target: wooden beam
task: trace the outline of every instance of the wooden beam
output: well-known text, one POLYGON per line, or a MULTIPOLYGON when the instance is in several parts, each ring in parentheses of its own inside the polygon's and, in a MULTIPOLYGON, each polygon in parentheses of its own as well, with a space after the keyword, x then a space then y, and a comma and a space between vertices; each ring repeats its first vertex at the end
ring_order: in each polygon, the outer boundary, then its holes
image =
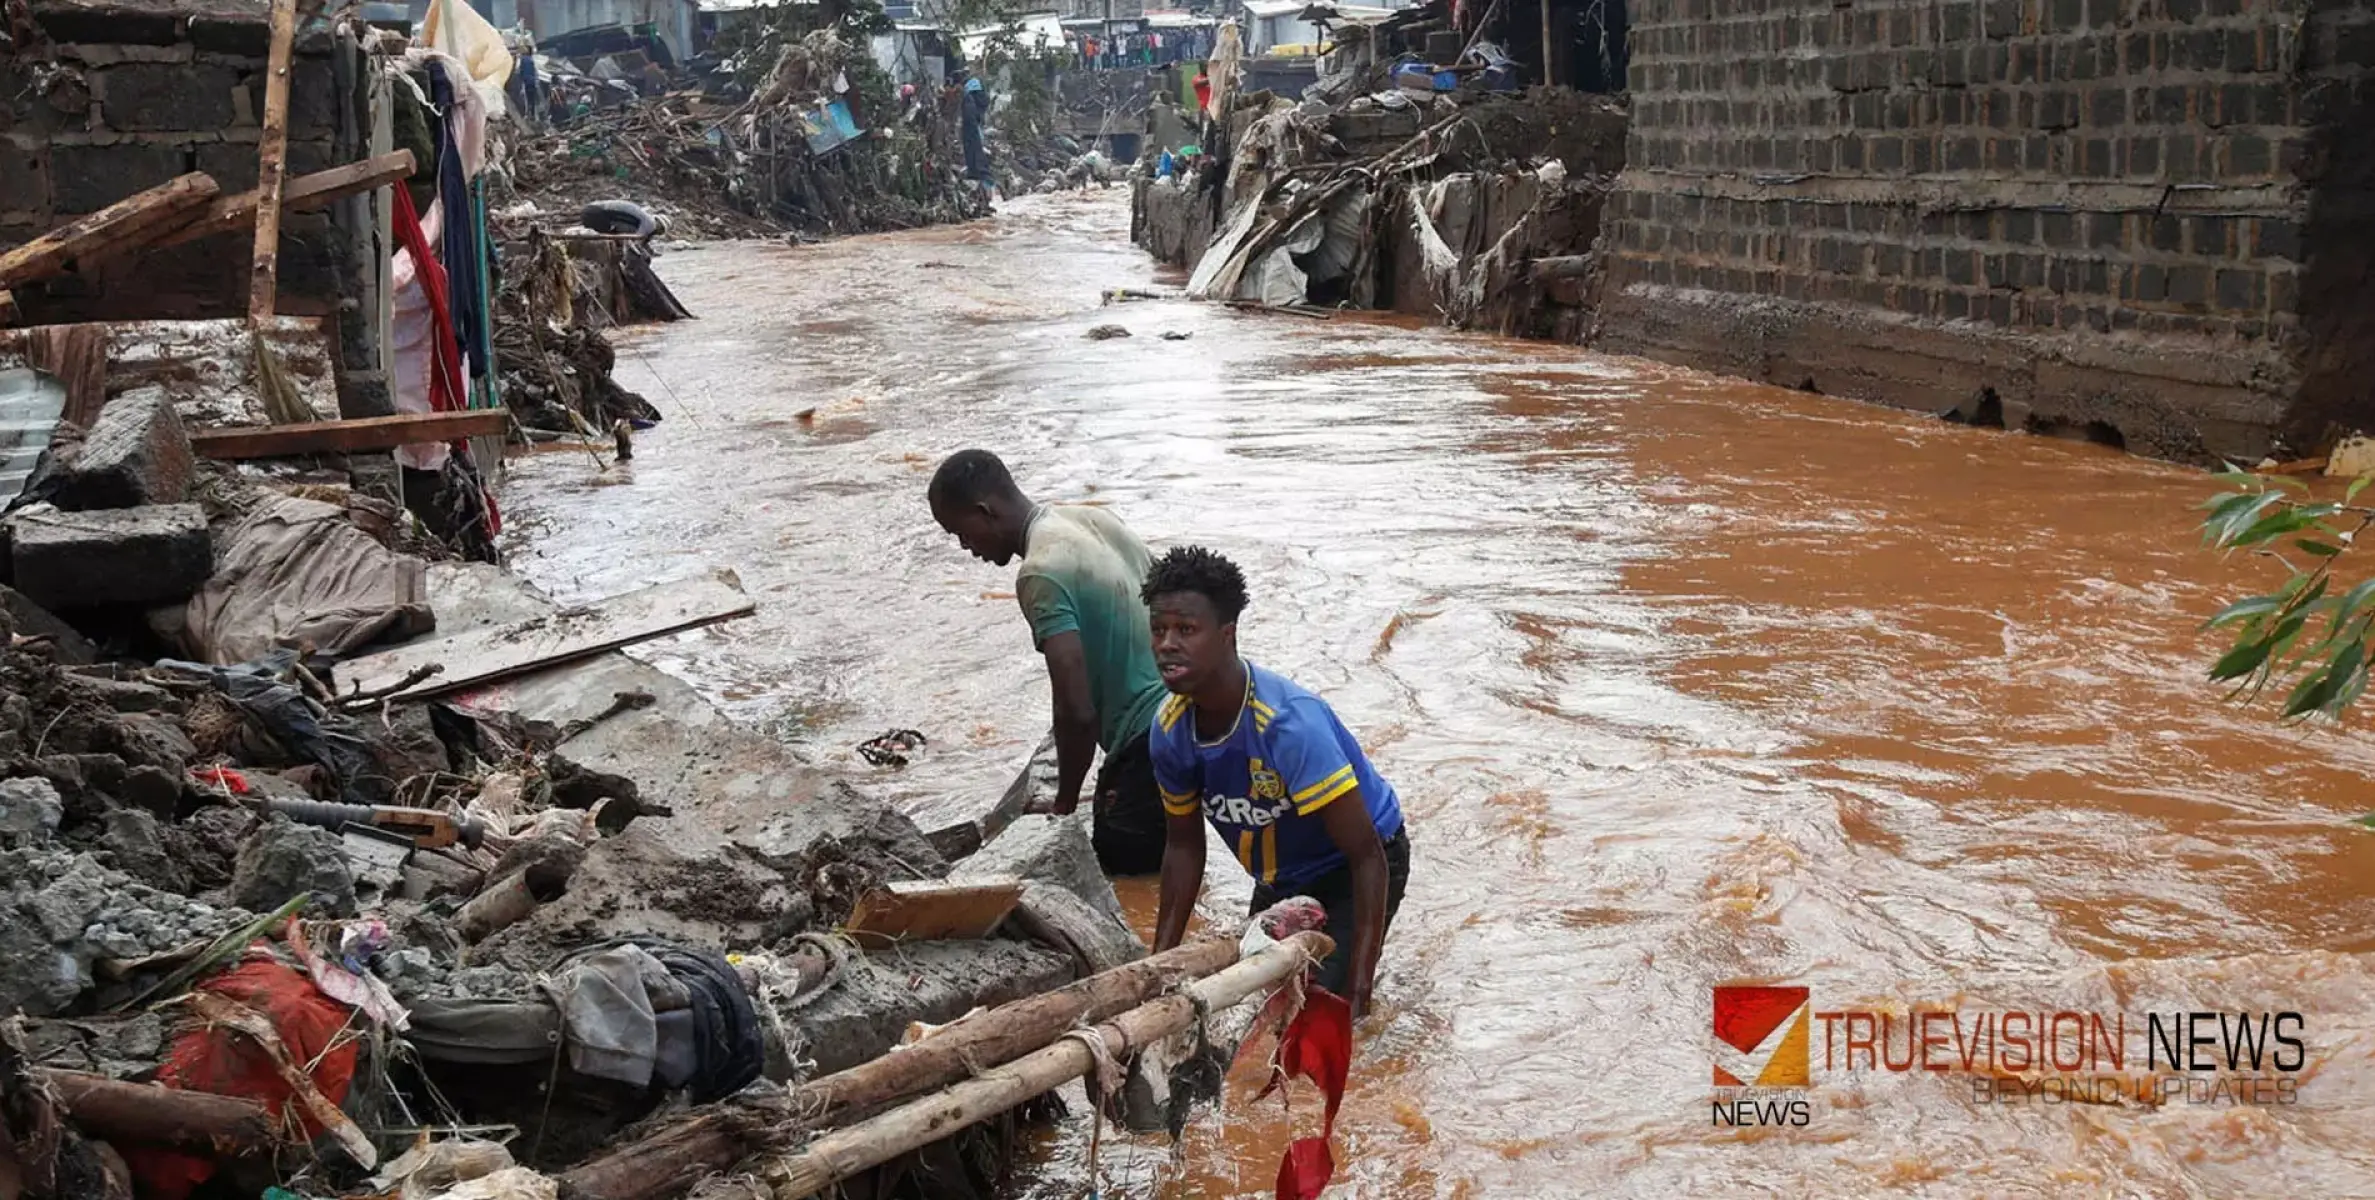
POLYGON ((277 299, 277 266, 281 209, 284 184, 292 53, 298 0, 272 0, 271 33, 260 143, 249 311, 251 322, 259 322, 273 314, 277 299))
POLYGON ((1195 1024, 1204 1013, 1229 1008, 1323 960, 1334 946, 1326 934, 1308 930, 1262 950, 1227 969, 1118 1015, 1091 1032, 1104 1043, 1105 1055, 1097 1055, 1079 1038, 1061 1037, 1040 1050, 868 1120, 818 1137, 796 1155, 760 1160, 752 1169, 776 1200, 803 1200, 906 1152, 940 1140, 1097 1069, 1100 1057, 1123 1060, 1161 1039, 1195 1024))
POLYGON ((1008 875, 961 882, 932 880, 892 882, 860 896, 844 930, 862 946, 875 950, 900 941, 976 940, 987 936, 1017 906, 1023 891, 1023 881, 1008 875))
POLYGON ((166 1146, 198 1151, 209 1156, 238 1156, 269 1150, 276 1144, 274 1118, 260 1105, 247 1099, 169 1088, 155 1084, 121 1082, 101 1076, 62 1070, 43 1070, 35 1076, 56 1094, 77 1125, 105 1139, 130 1145, 166 1146))
MULTIPOLYGON (((408 179, 417 168, 410 150, 401 150, 289 180, 282 196, 282 212, 309 211, 325 208, 339 200, 408 179)), ((252 227, 257 216, 261 199, 260 191, 253 190, 234 196, 217 198, 196 220, 157 239, 154 246, 171 246, 252 227)))
POLYGON ((0 256, 0 291, 64 273, 75 260, 120 243, 141 244, 142 234, 172 224, 214 200, 220 190, 211 176, 196 172, 135 195, 51 231, 0 256))
POLYGON ((477 629, 438 639, 418 642, 348 661, 337 668, 342 692, 395 688, 393 698, 419 699, 527 673, 684 630, 705 626, 751 613, 757 607, 729 571, 710 576, 661 585, 520 622, 477 629), (426 665, 443 668, 439 673, 405 687, 396 686, 426 665))
POLYGON ((708 1107, 569 1170, 561 1179, 562 1194, 576 1200, 633 1200, 680 1193, 706 1176, 726 1170, 744 1158, 788 1145, 804 1127, 829 1127, 867 1116, 885 1107, 996 1068, 1039 1049, 1085 1023, 1105 1022, 1187 981, 1204 978, 1232 966, 1240 956, 1235 941, 1206 938, 956 1022, 903 1049, 798 1086, 773 1107, 729 1102, 708 1107))
POLYGON ((422 414, 310 422, 304 424, 207 429, 191 432, 192 447, 202 456, 220 460, 271 458, 326 453, 347 453, 388 450, 405 445, 442 442, 503 434, 510 424, 508 408, 484 408, 422 414))
POLYGON ((1581 277, 1588 275, 1594 259, 1588 254, 1543 257, 1530 260, 1529 275, 1533 280, 1543 281, 1581 277))

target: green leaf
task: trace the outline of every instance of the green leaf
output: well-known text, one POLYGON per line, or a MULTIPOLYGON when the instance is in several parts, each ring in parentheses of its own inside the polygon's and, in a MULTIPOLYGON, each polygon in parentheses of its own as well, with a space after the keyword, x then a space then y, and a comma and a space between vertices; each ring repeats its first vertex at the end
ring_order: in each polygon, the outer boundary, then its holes
POLYGON ((2356 818, 2356 823, 2371 829, 2375 829, 2375 812, 2356 818))
POLYGON ((2250 597, 2230 604, 2212 617, 2201 627, 2205 630, 2214 629, 2248 617, 2261 616, 2277 611, 2284 602, 2276 594, 2250 597))
POLYGON ((2375 476, 2361 475, 2353 480, 2347 487, 2344 500, 2346 504, 2355 500, 2359 493, 2368 486, 2371 481, 2375 481, 2375 476))
POLYGON ((2258 669, 2267 658, 2273 646, 2272 638, 2241 643, 2233 647, 2214 664, 2210 671, 2210 678, 2215 681, 2225 681, 2243 677, 2258 669))
POLYGON ((2213 474, 2211 478, 2219 482, 2233 484, 2240 486, 2264 486, 2266 481, 2263 477, 2249 471, 2235 468, 2230 464, 2229 470, 2213 474))
POLYGON ((2340 684, 2330 670, 2321 670, 2304 677, 2291 693, 2282 709, 2282 716, 2287 719, 2296 718, 2321 709, 2330 701, 2340 684))
POLYGON ((2243 530, 2254 528, 2265 519, 2261 514, 2271 506, 2282 504, 2282 496, 2271 493, 2253 497, 2251 502, 2223 513, 2216 521, 2207 524, 2214 543, 2231 547, 2246 545, 2243 530))
POLYGON ((2317 541, 2307 538, 2301 538, 2294 543, 2301 551, 2320 557, 2330 558, 2342 554, 2342 547, 2333 544, 2317 541))
POLYGON ((2238 546, 2256 545, 2281 535, 2300 531, 2310 523, 2297 508, 2281 507, 2262 516, 2228 539, 2231 544, 2238 546))

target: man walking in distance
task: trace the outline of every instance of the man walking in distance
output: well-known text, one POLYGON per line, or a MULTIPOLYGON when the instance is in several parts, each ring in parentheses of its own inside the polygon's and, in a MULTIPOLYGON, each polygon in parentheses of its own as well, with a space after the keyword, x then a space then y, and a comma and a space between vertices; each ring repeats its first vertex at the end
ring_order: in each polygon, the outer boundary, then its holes
POLYGON ((1036 504, 1024 495, 1001 459, 978 448, 953 454, 937 468, 928 495, 935 520, 977 558, 1004 567, 1019 558, 1016 595, 1047 667, 1052 688, 1059 777, 1054 813, 1072 813, 1099 747, 1105 751, 1092 809, 1092 838, 1101 867, 1109 875, 1151 875, 1160 869, 1164 840, 1163 818, 1147 750, 1148 730, 1166 692, 1153 661, 1147 612, 1140 593, 1150 559, 1145 546, 1120 520, 1100 507, 1036 504))
POLYGON ((1206 866, 1205 831, 1207 821, 1256 881, 1250 911, 1255 916, 1287 897, 1308 896, 1322 903, 1335 948, 1320 970, 1321 986, 1346 998, 1356 1019, 1367 1010, 1383 939, 1408 885, 1409 841, 1397 795, 1324 700, 1239 656, 1236 625, 1249 599, 1239 567, 1206 549, 1192 546, 1173 549, 1152 565, 1144 588, 1157 664, 1171 697, 1159 710, 1149 748, 1167 817, 1167 846, 1162 865, 1156 951, 1179 945, 1200 892, 1206 866))

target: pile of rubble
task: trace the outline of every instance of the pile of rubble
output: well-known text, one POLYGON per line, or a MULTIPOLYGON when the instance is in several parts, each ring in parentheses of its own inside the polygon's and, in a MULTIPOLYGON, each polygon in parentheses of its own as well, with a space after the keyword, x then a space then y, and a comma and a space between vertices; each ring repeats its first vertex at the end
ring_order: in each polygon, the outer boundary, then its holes
POLYGON ((6 520, 11 585, 0 588, 0 1148, 12 1197, 251 1196, 663 1200, 736 1168, 802 1196, 866 1173, 880 1196, 963 1194, 988 1187, 1013 1153, 1009 1086, 966 1092, 971 1070, 1008 1062, 1044 1092, 1096 1065, 1076 1029, 1111 1020, 1111 1053, 1131 1060, 1131 1124, 1172 1129, 1214 1078, 1208 1046, 1242 1037, 1249 1015, 1204 1034, 1189 1027, 1315 962, 1312 938, 1245 957, 1235 939, 1198 942, 1152 959, 1126 925, 1080 820, 1017 819, 1054 789, 1049 746, 981 817, 930 833, 842 782, 823 780, 771 738, 731 727, 683 683, 614 651, 621 645, 752 611, 729 572, 561 611, 490 564, 440 561, 394 509, 368 497, 361 457, 223 464, 197 454, 176 405, 134 392, 107 400, 87 434, 54 438, 6 520), (937 1126, 913 1122, 909 1103, 960 1106, 937 1126))
POLYGON ((986 197, 963 177, 963 153, 958 141, 960 99, 954 91, 866 99, 850 82, 862 54, 831 27, 769 45, 775 57, 745 100, 732 104, 691 92, 637 100, 575 118, 566 128, 525 135, 512 150, 513 184, 518 196, 548 211, 572 211, 597 201, 626 195, 664 218, 676 236, 737 237, 793 231, 814 236, 878 231, 968 220, 988 214, 986 197))
MULTIPOLYGON (((1588 317, 1589 258, 1603 204, 1622 169, 1627 116, 1622 100, 1549 87, 1516 92, 1507 60, 1489 45, 1474 44, 1440 65, 1398 47, 1392 23, 1340 47, 1327 74, 1296 98, 1240 90, 1226 65, 1216 69, 1215 112, 1203 130, 1206 152, 1168 175, 1138 182, 1134 210, 1135 237, 1159 257, 1192 268, 1191 296, 1273 307, 1380 308, 1439 317, 1452 325, 1530 336, 1578 338, 1588 317)), ((1437 5, 1408 11, 1412 30, 1422 29, 1437 5)))

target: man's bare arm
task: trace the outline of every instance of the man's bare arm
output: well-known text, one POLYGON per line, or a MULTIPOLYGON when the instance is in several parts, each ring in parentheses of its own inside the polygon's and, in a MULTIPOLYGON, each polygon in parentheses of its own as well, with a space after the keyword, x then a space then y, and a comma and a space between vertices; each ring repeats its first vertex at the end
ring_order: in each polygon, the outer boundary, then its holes
POLYGON ((1047 664, 1053 700, 1053 726, 1058 753, 1059 787, 1052 811, 1060 815, 1075 812, 1082 788, 1098 750, 1099 725, 1091 694, 1083 644, 1077 631, 1069 631, 1047 638, 1040 647, 1047 664))

